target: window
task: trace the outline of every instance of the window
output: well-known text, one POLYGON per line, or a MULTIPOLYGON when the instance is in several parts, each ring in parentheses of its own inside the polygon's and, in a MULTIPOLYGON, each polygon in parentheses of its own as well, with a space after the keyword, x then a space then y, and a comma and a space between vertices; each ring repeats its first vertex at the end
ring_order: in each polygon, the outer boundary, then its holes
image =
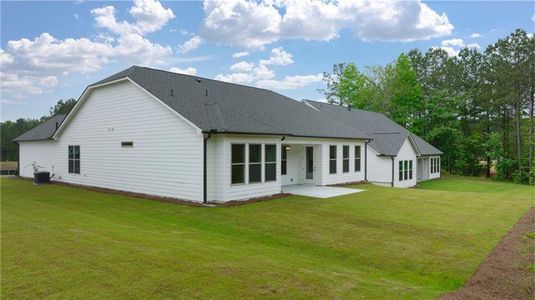
POLYGON ((335 145, 331 145, 329 148, 329 164, 330 162, 329 169, 329 173, 332 174, 336 174, 337 170, 337 146, 335 145))
POLYGON ((121 147, 133 147, 133 142, 131 141, 125 141, 121 142, 121 147))
POLYGON ((343 148, 343 172, 345 173, 349 172, 349 145, 344 145, 343 148))
POLYGON ((436 157, 432 157, 431 160, 431 172, 432 174, 436 173, 440 173, 440 158, 436 157))
POLYGON ((410 180, 412 180, 413 176, 413 161, 411 160, 405 160, 403 161, 399 161, 399 172, 398 177, 399 175, 399 181, 410 180))
POLYGON ((276 179, 276 145, 265 145, 265 160, 264 158, 265 164, 265 181, 275 181, 276 179))
POLYGON ((354 147, 355 155, 354 161, 355 167, 354 165, 355 171, 356 172, 360 172, 361 170, 361 147, 360 145, 354 147))
POLYGON ((75 145, 73 146, 68 146, 68 173, 79 174, 80 174, 80 147, 79 145, 75 145))
POLYGON ((231 149, 231 184, 240 184, 244 183, 245 175, 245 144, 232 144, 231 149))
POLYGON ((431 173, 440 173, 440 159, 438 158, 431 158, 431 173))
POLYGON ((281 175, 287 175, 287 147, 286 145, 282 145, 281 150, 281 175))
POLYGON ((261 144, 250 144, 249 147, 249 183, 254 183, 261 182, 261 169, 262 165, 261 158, 261 144))

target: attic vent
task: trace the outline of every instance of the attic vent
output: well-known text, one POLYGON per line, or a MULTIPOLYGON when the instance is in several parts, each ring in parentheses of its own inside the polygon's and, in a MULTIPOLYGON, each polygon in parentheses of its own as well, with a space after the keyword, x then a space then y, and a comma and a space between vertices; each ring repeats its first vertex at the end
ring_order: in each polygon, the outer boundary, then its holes
POLYGON ((174 96, 173 91, 173 89, 171 89, 170 92, 170 96, 174 96))
POLYGON ((197 78, 196 77, 196 81, 200 83, 201 81, 201 79, 197 78))
POLYGON ((206 89, 205 92, 205 96, 208 96, 208 89, 206 89))

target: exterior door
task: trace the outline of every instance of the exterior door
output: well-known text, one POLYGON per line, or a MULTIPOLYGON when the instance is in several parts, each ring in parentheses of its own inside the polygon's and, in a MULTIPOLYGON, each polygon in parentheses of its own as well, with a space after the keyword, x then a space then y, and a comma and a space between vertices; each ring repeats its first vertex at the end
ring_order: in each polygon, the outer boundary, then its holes
POLYGON ((314 149, 312 146, 309 146, 305 147, 305 182, 310 183, 313 181, 314 177, 314 149))

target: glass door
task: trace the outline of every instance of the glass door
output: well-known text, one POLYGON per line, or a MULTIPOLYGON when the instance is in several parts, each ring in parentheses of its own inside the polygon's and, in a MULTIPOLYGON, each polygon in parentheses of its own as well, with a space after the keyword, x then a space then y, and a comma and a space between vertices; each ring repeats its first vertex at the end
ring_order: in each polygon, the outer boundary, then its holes
POLYGON ((306 164, 306 174, 305 179, 308 181, 313 180, 314 166, 314 160, 313 153, 314 148, 311 146, 307 146, 305 150, 306 152, 305 158, 306 164))

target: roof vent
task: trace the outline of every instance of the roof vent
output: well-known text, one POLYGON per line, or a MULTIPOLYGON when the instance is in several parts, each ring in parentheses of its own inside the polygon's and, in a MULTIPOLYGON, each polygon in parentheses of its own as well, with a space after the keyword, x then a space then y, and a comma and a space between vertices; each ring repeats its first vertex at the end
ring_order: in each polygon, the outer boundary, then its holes
POLYGON ((196 77, 196 81, 200 83, 201 81, 201 79, 197 78, 196 77))
POLYGON ((208 89, 205 89, 205 96, 208 96, 208 89))
POLYGON ((55 129, 57 130, 59 127, 59 123, 57 122, 55 122, 55 129))
POLYGON ((351 103, 350 105, 349 103, 347 107, 350 112, 352 108, 352 107, 351 103))
POLYGON ((173 91, 173 89, 170 90, 170 95, 171 97, 174 96, 173 91))

